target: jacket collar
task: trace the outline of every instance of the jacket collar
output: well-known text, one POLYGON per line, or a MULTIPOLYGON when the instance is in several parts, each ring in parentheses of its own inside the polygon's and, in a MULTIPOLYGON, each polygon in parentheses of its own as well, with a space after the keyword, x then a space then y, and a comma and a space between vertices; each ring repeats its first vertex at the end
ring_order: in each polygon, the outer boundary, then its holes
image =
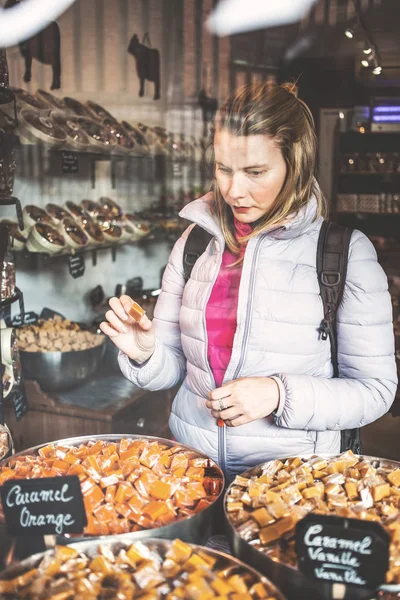
MULTIPOLYGON (((286 223, 272 230, 260 235, 267 235, 276 239, 291 239, 299 236, 307 231, 318 227, 322 219, 315 219, 317 208, 317 200, 313 193, 308 203, 297 212, 287 218, 286 223)), ((213 235, 219 238, 223 238, 222 232, 216 217, 212 212, 213 192, 209 192, 203 197, 188 204, 180 211, 179 216, 195 223, 213 235)))

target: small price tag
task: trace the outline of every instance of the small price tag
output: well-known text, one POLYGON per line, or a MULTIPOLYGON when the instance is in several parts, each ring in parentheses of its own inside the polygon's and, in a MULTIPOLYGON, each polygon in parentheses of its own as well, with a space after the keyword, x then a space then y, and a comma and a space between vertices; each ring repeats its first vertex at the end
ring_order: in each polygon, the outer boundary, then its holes
POLYGON ((69 256, 69 272, 73 278, 78 278, 84 275, 85 269, 85 264, 84 257, 80 254, 79 254, 69 256))
POLYGON ((299 569, 310 578, 320 580, 334 584, 353 585, 373 590, 383 583, 388 566, 390 537, 379 523, 326 515, 310 514, 296 524, 296 550, 299 561, 299 569))
POLYGON ((79 156, 75 152, 67 151, 62 151, 62 173, 68 173, 75 174, 79 172, 79 156))
POLYGON ((16 418, 17 422, 21 420, 23 416, 25 416, 28 411, 28 404, 26 395, 24 387, 21 382, 21 386, 11 391, 12 400, 14 408, 16 418))
POLYGON ((13 536, 56 535, 63 535, 67 533, 81 533, 86 525, 87 521, 79 479, 77 476, 68 476, 37 479, 25 479, 8 481, 0 487, 1 500, 7 527, 8 534, 13 536))

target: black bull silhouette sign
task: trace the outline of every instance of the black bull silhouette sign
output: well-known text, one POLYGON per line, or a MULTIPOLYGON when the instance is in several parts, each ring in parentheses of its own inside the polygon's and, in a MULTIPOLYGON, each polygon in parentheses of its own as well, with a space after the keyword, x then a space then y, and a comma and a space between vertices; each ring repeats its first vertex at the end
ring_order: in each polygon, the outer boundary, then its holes
MULTIPOLYGON (((128 46, 128 52, 133 55, 136 61, 136 69, 140 82, 139 96, 144 97, 144 90, 145 80, 147 80, 154 83, 154 100, 158 100, 160 97, 160 53, 158 49, 154 49, 145 45, 139 41, 137 34, 134 34, 128 46)), ((145 34, 143 41, 147 38, 149 41, 148 34, 145 34)))
MULTIPOLYGON (((21 54, 25 60, 25 72, 23 78, 26 83, 31 81, 32 72, 31 71, 33 58, 44 64, 52 65, 53 76, 51 90, 60 89, 61 85, 61 69, 60 46, 60 30, 57 22, 51 22, 48 26, 36 35, 25 41, 19 44, 21 54)), ((20 0, 8 0, 3 8, 11 8, 20 2, 20 0)))

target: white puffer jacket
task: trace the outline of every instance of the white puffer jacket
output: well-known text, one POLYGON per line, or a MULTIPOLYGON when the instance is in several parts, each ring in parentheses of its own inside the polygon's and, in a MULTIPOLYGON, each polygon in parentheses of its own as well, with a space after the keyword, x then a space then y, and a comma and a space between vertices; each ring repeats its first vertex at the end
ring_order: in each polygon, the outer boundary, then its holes
POLYGON ((338 351, 340 378, 333 379, 329 342, 321 339, 319 328, 324 315, 316 271, 316 249, 322 219, 314 220, 316 205, 315 197, 286 227, 281 227, 250 240, 245 253, 238 302, 237 326, 231 358, 223 382, 241 377, 260 376, 276 376, 281 384, 281 399, 277 414, 236 428, 218 428, 205 403, 209 391, 216 387, 207 359, 207 339, 205 308, 220 267, 225 242, 216 219, 211 212, 212 193, 192 202, 183 209, 181 216, 201 226, 215 236, 195 265, 190 279, 185 286, 182 264, 183 250, 190 226, 175 244, 163 277, 162 290, 155 309, 156 349, 150 360, 141 367, 135 367, 125 354, 120 353, 120 366, 125 376, 142 388, 149 390, 167 389, 183 381, 172 407, 170 428, 177 440, 201 450, 217 461, 229 477, 268 459, 319 452, 338 452, 340 448, 340 430, 359 427, 372 422, 388 411, 394 399, 397 384, 391 302, 385 274, 377 261, 375 250, 365 235, 357 230, 352 234, 346 283, 342 303, 337 316, 338 351))

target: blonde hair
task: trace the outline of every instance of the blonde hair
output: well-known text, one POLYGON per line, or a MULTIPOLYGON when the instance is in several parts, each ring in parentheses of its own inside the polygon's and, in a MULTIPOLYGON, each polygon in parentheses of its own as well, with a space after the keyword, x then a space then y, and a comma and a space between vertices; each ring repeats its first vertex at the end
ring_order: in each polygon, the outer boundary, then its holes
POLYGON ((280 86, 258 85, 246 85, 240 88, 229 97, 217 112, 212 127, 209 160, 215 174, 215 165, 213 144, 215 133, 218 129, 223 128, 238 136, 259 135, 267 135, 274 139, 281 152, 286 164, 287 170, 285 181, 270 211, 255 223, 251 234, 237 241, 234 232, 234 223, 232 211, 223 198, 214 179, 214 211, 217 217, 227 245, 230 251, 238 255, 240 251, 240 244, 264 231, 280 224, 290 215, 306 205, 313 192, 317 200, 317 209, 315 218, 327 215, 327 206, 314 178, 316 147, 317 143, 312 114, 306 104, 296 97, 296 85, 291 83, 286 83, 280 86))

